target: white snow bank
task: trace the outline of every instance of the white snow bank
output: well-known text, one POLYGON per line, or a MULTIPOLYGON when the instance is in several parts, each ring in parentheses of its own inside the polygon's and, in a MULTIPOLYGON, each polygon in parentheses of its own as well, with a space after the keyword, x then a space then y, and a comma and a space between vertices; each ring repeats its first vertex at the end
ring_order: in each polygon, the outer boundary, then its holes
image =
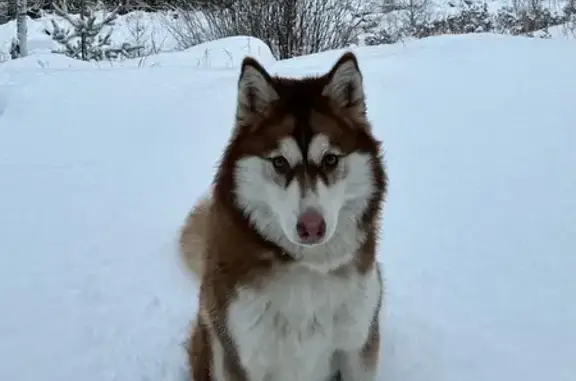
POLYGON ((262 40, 248 36, 234 36, 199 44, 180 52, 168 53, 147 57, 145 66, 193 66, 199 68, 218 69, 229 68, 239 68, 244 57, 249 56, 256 58, 265 65, 272 65, 276 61, 270 49, 262 40))
MULTIPOLYGON (((357 49, 365 79, 370 118, 385 147, 390 179, 380 255, 388 281, 380 381, 422 381, 551 380, 572 381, 576 370, 576 308, 571 301, 575 295, 576 175, 576 108, 576 54, 572 42, 485 35, 436 37, 403 45, 357 49)), ((11 77, 11 89, 0 118, 0 316, 0 379, 22 381, 185 380, 186 364, 182 345, 195 310, 196 288, 180 270, 175 252, 175 239, 182 220, 197 197, 208 188, 216 162, 229 135, 233 118, 237 69, 206 70, 183 64, 156 68, 30 72, 11 77)), ((330 52, 267 65, 270 71, 299 76, 328 69, 340 52, 330 52)))
POLYGON ((200 44, 183 51, 162 53, 145 57, 115 61, 89 62, 73 59, 61 54, 54 54, 50 53, 30 55, 21 59, 6 61, 0 68, 5 73, 18 73, 23 71, 44 72, 55 70, 85 70, 125 68, 162 67, 180 67, 210 69, 225 69, 238 68, 244 57, 251 56, 260 60, 263 64, 270 65, 274 63, 275 59, 267 45, 261 40, 247 36, 234 36, 200 44))
POLYGON ((554 26, 548 29, 549 36, 555 39, 559 39, 576 40, 576 25, 563 24, 565 25, 554 26))

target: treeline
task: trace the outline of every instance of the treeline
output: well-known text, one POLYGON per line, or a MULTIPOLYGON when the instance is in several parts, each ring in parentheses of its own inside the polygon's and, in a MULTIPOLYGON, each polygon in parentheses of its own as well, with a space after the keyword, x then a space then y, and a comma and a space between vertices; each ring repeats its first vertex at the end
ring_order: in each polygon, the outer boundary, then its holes
MULTIPOLYGON (((114 10, 120 15, 136 10, 160 13, 161 27, 166 28, 177 42, 180 50, 205 42, 230 36, 252 36, 260 39, 268 45, 276 58, 282 59, 356 45, 372 45, 396 43, 405 39, 422 38, 436 35, 478 33, 486 32, 547 38, 550 34, 548 28, 559 27, 566 33, 576 34, 576 0, 559 0, 553 5, 543 0, 513 0, 510 5, 503 5, 496 9, 489 7, 486 0, 449 0, 439 13, 437 3, 433 0, 193 0, 120 0, 100 0, 28 0, 29 17, 38 18, 42 12, 52 12, 55 6, 73 14, 78 14, 82 9, 93 8, 97 5, 114 10)), ((3 13, 6 20, 15 17, 17 0, 0 0, 0 22, 3 13)))

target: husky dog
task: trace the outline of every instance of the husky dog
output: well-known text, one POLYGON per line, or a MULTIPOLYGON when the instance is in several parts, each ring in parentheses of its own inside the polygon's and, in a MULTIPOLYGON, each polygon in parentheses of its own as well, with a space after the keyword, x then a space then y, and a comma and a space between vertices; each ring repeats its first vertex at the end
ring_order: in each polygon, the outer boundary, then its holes
POLYGON ((386 193, 387 179, 379 142, 373 135, 367 117, 362 75, 355 55, 349 52, 342 55, 326 75, 298 79, 272 76, 253 58, 244 58, 239 77, 235 128, 223 154, 210 192, 198 201, 181 230, 180 254, 185 265, 200 281, 199 307, 188 344, 191 381, 372 381, 376 377, 379 360, 380 333, 379 318, 383 295, 383 281, 376 258, 380 214, 386 193))

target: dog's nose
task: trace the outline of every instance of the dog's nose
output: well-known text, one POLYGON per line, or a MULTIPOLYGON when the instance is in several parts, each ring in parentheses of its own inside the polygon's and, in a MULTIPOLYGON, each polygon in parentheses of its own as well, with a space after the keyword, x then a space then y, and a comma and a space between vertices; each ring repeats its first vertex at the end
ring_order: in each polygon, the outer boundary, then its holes
POLYGON ((320 213, 314 210, 310 209, 304 212, 299 216, 296 227, 298 235, 302 242, 310 244, 315 243, 321 240, 324 236, 326 228, 326 224, 324 219, 320 213))

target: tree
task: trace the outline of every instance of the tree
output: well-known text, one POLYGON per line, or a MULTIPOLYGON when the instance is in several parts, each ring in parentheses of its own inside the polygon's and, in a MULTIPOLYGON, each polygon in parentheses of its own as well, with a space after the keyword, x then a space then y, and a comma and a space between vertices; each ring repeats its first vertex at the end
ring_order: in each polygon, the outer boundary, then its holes
POLYGON ((54 5, 54 9, 57 15, 65 19, 72 28, 66 28, 61 26, 53 19, 51 20, 52 26, 52 31, 46 30, 46 33, 52 36, 53 40, 62 45, 62 48, 53 52, 64 54, 72 58, 80 59, 86 61, 110 59, 114 59, 120 56, 130 58, 138 51, 144 48, 143 46, 124 43, 117 47, 113 47, 111 37, 117 16, 122 6, 117 6, 114 10, 104 15, 103 19, 98 21, 94 8, 87 6, 86 0, 81 0, 80 16, 73 16, 68 13, 60 6, 54 5))
POLYGON ((27 56, 28 55, 27 40, 27 0, 10 0, 8 9, 15 7, 17 11, 17 18, 16 16, 17 24, 16 37, 12 39, 11 43, 10 52, 11 58, 14 59, 27 56))
POLYGON ((28 55, 27 42, 27 0, 18 0, 17 21, 17 37, 19 49, 19 56, 24 57, 28 55))
POLYGON ((430 20, 431 12, 431 8, 433 4, 431 0, 400 0, 398 3, 399 7, 403 10, 401 19, 404 29, 403 34, 410 35, 416 34, 421 26, 426 24, 430 20))

